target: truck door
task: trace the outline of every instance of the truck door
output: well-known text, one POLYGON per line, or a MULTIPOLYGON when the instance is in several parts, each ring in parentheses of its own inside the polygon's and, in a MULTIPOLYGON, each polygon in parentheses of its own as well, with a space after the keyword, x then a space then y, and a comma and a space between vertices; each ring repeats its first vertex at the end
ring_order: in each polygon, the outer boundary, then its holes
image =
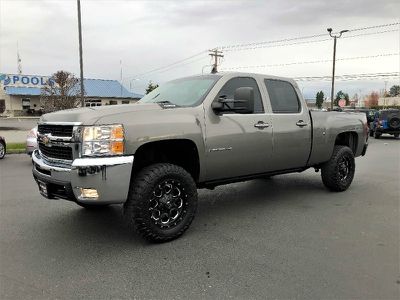
POLYGON ((271 122, 273 134, 273 152, 271 161, 271 170, 282 170, 307 166, 306 165, 311 149, 311 136, 312 132, 311 127, 312 125, 308 109, 302 104, 294 86, 288 81, 273 79, 264 79, 265 84, 269 98, 272 112, 271 117, 271 122))
POLYGON ((232 100, 236 89, 242 87, 251 87, 254 91, 254 112, 245 114, 241 113, 227 112, 219 115, 214 112, 209 102, 205 107, 206 118, 205 119, 206 136, 205 140, 206 148, 206 166, 207 178, 211 180, 236 177, 265 172, 266 170, 266 162, 272 153, 272 131, 269 124, 270 121, 265 113, 264 106, 259 87, 255 79, 250 77, 234 77, 226 82, 212 101, 216 101, 221 97, 232 100))

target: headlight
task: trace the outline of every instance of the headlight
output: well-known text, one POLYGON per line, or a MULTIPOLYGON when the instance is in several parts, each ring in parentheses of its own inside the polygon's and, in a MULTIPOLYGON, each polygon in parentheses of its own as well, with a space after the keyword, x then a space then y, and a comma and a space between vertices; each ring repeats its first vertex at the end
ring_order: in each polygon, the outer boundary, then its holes
POLYGON ((124 130, 122 125, 105 125, 103 126, 87 126, 83 128, 82 135, 82 156, 93 156, 122 155, 124 152, 124 130))

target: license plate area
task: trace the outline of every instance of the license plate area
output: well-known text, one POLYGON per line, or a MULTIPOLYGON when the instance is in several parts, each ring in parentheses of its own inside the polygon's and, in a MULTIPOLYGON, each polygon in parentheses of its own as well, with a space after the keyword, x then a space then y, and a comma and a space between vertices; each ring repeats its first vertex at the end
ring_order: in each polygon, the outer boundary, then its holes
POLYGON ((49 198, 50 200, 49 189, 49 185, 44 182, 40 180, 37 180, 38 185, 40 194, 46 198, 49 198))

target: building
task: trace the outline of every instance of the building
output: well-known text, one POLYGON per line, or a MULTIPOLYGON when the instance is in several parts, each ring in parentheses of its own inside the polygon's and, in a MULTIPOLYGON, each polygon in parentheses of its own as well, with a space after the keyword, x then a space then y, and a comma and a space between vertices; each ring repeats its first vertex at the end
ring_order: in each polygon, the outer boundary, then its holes
MULTIPOLYGON (((32 75, 10 74, 0 74, 0 116, 10 116, 39 115, 41 112, 41 106, 40 101, 41 87, 47 84, 53 84, 54 80, 48 76, 32 75)), ((115 80, 91 79, 84 79, 85 101, 85 106, 97 106, 121 104, 130 104, 135 102, 143 96, 141 95, 132 93, 123 87, 121 83, 115 80)))

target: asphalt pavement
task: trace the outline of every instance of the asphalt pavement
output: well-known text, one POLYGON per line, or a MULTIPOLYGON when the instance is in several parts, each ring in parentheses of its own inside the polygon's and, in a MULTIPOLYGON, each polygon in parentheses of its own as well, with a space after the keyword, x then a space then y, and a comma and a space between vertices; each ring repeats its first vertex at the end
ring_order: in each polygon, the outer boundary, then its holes
POLYGON ((331 193, 323 187, 319 174, 311 170, 298 174, 285 175, 218 187, 214 191, 199 190, 199 208, 194 222, 184 236, 172 242, 161 244, 149 244, 133 233, 123 223, 121 206, 115 206, 99 211, 87 211, 73 203, 61 200, 46 200, 40 196, 31 175, 30 158, 25 155, 10 155, 0 162, 0 299, 102 299, 107 298, 130 299, 223 299, 228 298, 251 299, 400 299, 399 254, 399 213, 400 141, 387 136, 379 140, 372 139, 366 156, 357 158, 355 179, 349 190, 342 193, 331 193))

